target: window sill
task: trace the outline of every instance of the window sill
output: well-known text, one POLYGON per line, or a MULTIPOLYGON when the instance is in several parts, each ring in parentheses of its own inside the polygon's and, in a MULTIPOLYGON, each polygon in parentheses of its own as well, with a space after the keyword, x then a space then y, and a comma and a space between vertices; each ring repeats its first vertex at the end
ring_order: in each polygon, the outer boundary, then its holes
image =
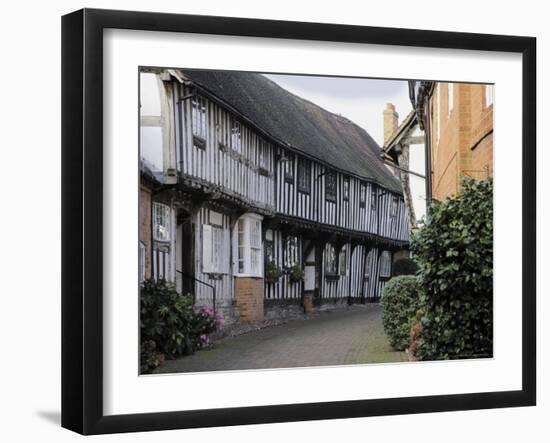
POLYGON ((234 274, 234 277, 237 278, 252 278, 261 279, 265 278, 261 275, 247 274, 234 274))

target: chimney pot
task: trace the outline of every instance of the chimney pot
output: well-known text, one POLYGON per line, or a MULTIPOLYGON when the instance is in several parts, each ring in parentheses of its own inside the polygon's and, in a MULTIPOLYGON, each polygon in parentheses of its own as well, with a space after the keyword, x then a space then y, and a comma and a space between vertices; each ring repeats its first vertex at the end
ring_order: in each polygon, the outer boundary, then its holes
POLYGON ((394 103, 386 103, 386 107, 383 112, 384 134, 384 144, 386 144, 391 137, 393 133, 394 133, 398 126, 398 114, 395 109, 394 103))

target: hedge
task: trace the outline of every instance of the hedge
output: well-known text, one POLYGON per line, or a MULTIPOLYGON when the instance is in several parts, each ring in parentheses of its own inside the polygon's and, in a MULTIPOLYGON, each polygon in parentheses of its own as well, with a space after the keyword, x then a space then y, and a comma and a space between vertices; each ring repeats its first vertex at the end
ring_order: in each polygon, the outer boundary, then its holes
POLYGON ((382 310, 382 320, 384 329, 392 347, 396 350, 405 350, 409 344, 411 327, 414 323, 416 314, 421 305, 421 287, 418 278, 414 276, 407 275, 392 278, 385 286, 381 300, 382 310))
POLYGON ((424 314, 420 322, 422 331, 415 357, 422 360, 492 357, 493 346, 493 183, 491 178, 481 182, 466 177, 462 182, 461 194, 441 202, 434 202, 429 211, 426 224, 412 235, 412 249, 419 266, 419 276, 425 292, 423 305, 424 314))

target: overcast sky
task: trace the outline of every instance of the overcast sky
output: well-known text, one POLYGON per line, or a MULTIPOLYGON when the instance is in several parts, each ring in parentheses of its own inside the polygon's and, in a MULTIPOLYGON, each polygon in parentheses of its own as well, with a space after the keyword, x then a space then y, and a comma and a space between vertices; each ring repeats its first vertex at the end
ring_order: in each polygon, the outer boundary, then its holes
POLYGON ((271 74, 266 76, 284 88, 297 95, 311 101, 320 106, 334 113, 343 115, 362 127, 382 146, 383 142, 383 111, 387 102, 393 102, 399 115, 399 124, 412 109, 408 95, 408 85, 406 80, 386 80, 338 77, 326 77, 291 75, 275 75, 271 74))

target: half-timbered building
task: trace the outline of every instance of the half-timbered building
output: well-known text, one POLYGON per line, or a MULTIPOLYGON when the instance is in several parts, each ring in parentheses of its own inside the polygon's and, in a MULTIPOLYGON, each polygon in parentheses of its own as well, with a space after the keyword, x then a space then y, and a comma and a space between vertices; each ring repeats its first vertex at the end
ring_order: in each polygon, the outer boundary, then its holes
POLYGON ((140 74, 140 142, 143 193, 147 177, 155 177, 155 186, 149 186, 149 204, 140 204, 140 211, 150 211, 150 217, 140 213, 140 220, 150 220, 149 234, 145 222, 140 224, 140 268, 142 277, 163 278, 175 282, 178 290, 193 293, 197 304, 213 304, 230 320, 252 321, 283 313, 379 300, 385 283, 391 276, 394 252, 408 248, 408 222, 400 183, 385 166, 380 156, 380 148, 365 130, 353 123, 289 92, 261 74, 220 71, 145 69, 140 74))

